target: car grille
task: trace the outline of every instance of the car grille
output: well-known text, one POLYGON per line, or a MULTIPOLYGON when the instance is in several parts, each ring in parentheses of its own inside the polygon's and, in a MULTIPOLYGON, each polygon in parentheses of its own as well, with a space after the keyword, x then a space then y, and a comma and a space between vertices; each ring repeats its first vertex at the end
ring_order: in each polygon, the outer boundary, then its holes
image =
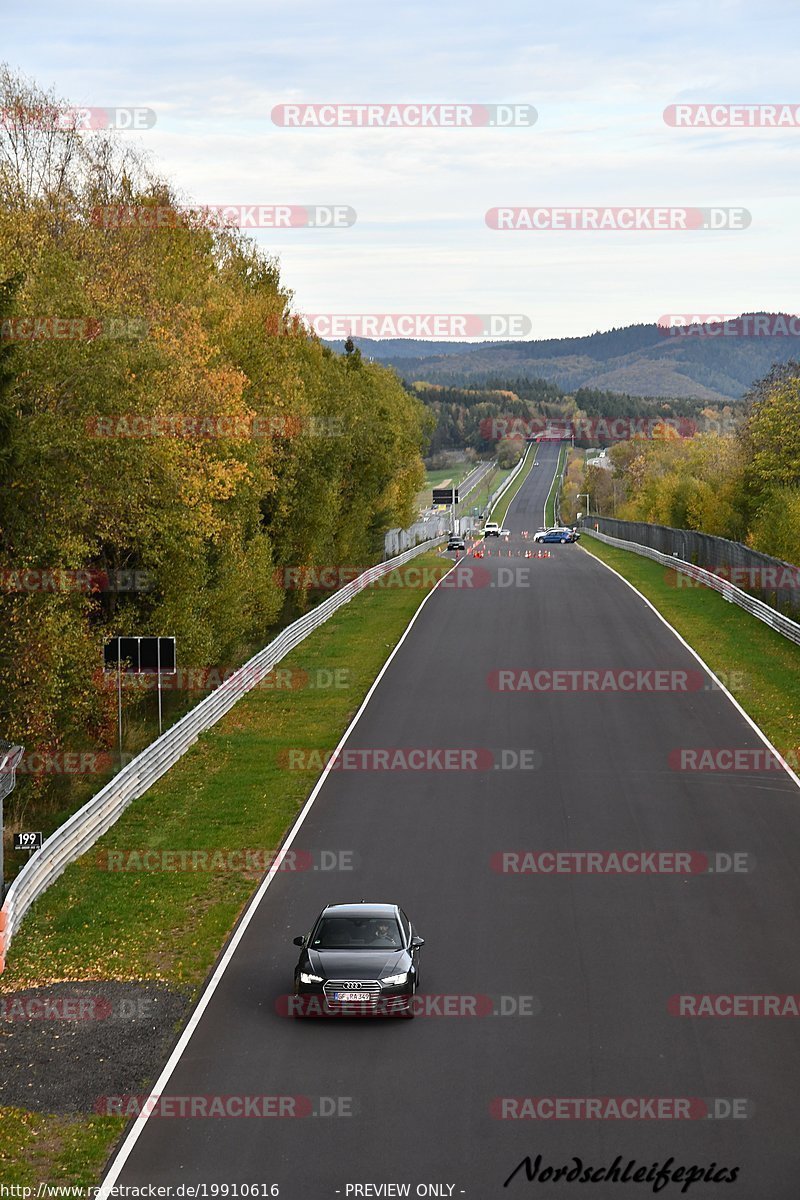
POLYGON ((323 989, 326 1001, 331 1008, 342 1009, 370 1008, 376 1004, 380 997, 382 988, 378 980, 362 980, 358 981, 346 980, 330 980, 325 982, 323 989), (334 993, 356 993, 369 996, 369 1001, 333 1000, 334 993), (357 982, 357 987, 351 986, 357 982))

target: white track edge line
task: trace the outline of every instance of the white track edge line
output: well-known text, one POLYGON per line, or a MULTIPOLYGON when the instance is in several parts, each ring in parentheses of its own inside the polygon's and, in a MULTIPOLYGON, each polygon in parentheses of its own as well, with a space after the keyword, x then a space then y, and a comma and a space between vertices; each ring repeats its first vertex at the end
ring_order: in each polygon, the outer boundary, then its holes
POLYGON ((745 710, 726 685, 721 682, 715 673, 696 650, 691 646, 646 596, 628 580, 600 557, 580 546, 578 547, 614 574, 634 592, 655 614, 658 618, 701 665, 732 704, 775 756, 796 786, 800 789, 800 777, 789 765, 756 722, 745 710))
POLYGON ((113 1160, 108 1173, 99 1187, 96 1200, 107 1200, 139 1137, 143 1131, 153 1107, 150 1103, 160 1095, 179 1062, 259 905, 328 776, 339 750, 343 747, 361 717, 378 685, 428 601, 442 582, 458 564, 458 559, 426 595, 412 616, 400 639, 371 685, 356 713, 345 731, 282 845, 274 864, 251 899, 225 949, 213 974, 206 985, 164 1068, 152 1088, 144 1105, 144 1116, 137 1117, 113 1160))

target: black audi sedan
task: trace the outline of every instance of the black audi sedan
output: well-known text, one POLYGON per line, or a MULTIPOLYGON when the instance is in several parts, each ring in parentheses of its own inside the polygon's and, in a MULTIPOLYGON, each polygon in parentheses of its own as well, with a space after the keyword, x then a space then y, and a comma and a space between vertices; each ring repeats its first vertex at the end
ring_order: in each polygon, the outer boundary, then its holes
POLYGON ((424 941, 417 934, 403 910, 396 904, 362 902, 329 905, 321 912, 308 936, 295 937, 294 944, 303 948, 295 971, 293 1012, 295 1016, 333 1015, 414 1016, 413 998, 419 983, 419 953, 424 941))

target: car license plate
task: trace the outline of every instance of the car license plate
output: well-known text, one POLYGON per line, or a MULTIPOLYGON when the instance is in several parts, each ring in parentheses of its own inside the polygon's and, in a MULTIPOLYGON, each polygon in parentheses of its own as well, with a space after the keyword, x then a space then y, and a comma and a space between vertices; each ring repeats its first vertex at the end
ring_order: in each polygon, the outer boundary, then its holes
POLYGON ((333 992, 333 1000, 337 1002, 342 1001, 355 1001, 368 1002, 371 998, 368 992, 349 991, 347 992, 333 992))

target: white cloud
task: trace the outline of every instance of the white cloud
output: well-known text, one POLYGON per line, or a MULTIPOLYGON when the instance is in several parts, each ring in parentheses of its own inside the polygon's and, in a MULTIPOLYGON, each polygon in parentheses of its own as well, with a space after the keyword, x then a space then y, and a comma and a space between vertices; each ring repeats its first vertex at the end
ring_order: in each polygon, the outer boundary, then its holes
POLYGON ((648 7, 625 0, 534 8, 515 0, 489 6, 461 3, 298 7, 280 0, 234 0, 230 3, 144 0, 133 8, 76 9, 45 2, 5 34, 7 60, 79 104, 144 104, 158 111, 158 125, 141 140, 181 192, 207 203, 344 203, 358 210, 358 224, 342 231, 293 230, 256 239, 281 255, 286 286, 296 291, 299 307, 319 311, 452 311, 529 313, 539 334, 566 335, 655 316, 668 308, 796 307, 793 297, 798 267, 794 222, 800 184, 799 131, 675 130, 663 125, 662 110, 675 101, 800 101, 794 45, 798 16, 790 0, 777 0, 766 23, 745 0, 726 0, 705 8, 683 0, 648 7), (737 234, 506 234, 486 229, 482 215, 495 204, 643 204, 743 205, 753 212, 753 227, 737 234), (527 101, 540 111, 533 130, 290 130, 271 124, 271 108, 285 101, 527 101))

